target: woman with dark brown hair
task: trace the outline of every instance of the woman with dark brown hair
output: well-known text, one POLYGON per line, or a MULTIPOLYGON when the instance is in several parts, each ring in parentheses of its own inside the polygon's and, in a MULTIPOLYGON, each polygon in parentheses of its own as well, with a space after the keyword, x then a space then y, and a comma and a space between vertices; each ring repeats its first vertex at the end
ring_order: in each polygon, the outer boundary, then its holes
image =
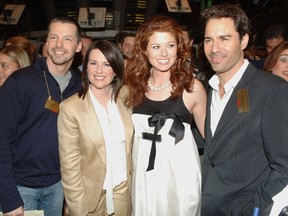
POLYGON ((133 148, 133 159, 132 206, 134 215, 175 215, 179 216, 200 214, 201 184, 201 178, 200 165, 197 147, 191 131, 190 126, 193 116, 200 132, 203 137, 206 102, 206 93, 200 81, 194 79, 190 70, 186 68, 185 60, 190 57, 190 53, 185 44, 181 27, 176 20, 170 17, 160 15, 153 17, 140 26, 136 35, 133 56, 130 60, 126 72, 126 81, 129 91, 127 105, 133 107, 132 119, 135 130, 133 148))
POLYGON ((130 194, 132 173, 131 154, 133 131, 133 127, 131 119, 131 110, 124 105, 124 99, 127 94, 127 89, 123 88, 124 74, 124 66, 123 57, 121 52, 114 43, 104 40, 99 40, 90 46, 84 59, 82 75, 82 87, 79 93, 62 102, 60 106, 60 111, 58 119, 59 150, 60 158, 62 181, 64 192, 69 214, 71 216, 104 216, 108 215, 121 216, 131 216, 131 203, 130 194))

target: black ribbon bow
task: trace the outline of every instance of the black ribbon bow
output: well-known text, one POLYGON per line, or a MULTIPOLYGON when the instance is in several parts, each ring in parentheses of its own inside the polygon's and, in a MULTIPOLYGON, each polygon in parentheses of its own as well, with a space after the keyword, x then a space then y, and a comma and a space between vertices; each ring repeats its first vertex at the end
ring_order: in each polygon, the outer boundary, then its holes
POLYGON ((149 159, 149 163, 146 171, 150 171, 150 170, 154 169, 154 166, 156 154, 156 141, 161 141, 161 135, 157 135, 160 130, 164 125, 166 121, 166 120, 170 118, 174 120, 171 127, 169 131, 169 135, 175 138, 175 144, 176 144, 183 139, 184 135, 184 126, 180 119, 177 115, 173 113, 169 114, 163 113, 158 113, 148 119, 149 126, 151 127, 155 127, 154 132, 154 134, 144 133, 143 134, 143 139, 147 139, 152 141, 152 145, 151 147, 149 159))

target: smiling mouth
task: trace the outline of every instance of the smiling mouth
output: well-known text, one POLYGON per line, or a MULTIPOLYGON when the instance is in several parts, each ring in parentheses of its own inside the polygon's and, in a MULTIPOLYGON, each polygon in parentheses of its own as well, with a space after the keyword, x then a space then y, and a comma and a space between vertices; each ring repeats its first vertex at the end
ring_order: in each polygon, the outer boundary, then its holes
POLYGON ((65 54, 65 51, 55 51, 53 52, 57 55, 61 55, 65 54))
POLYGON ((106 77, 100 76, 96 76, 95 74, 94 78, 97 80, 102 80, 106 77))
POLYGON ((156 61, 160 64, 167 64, 169 61, 169 59, 160 59, 162 60, 158 60, 156 61))
POLYGON ((223 59, 223 57, 212 57, 214 56, 210 57, 212 63, 217 64, 217 63, 221 63, 223 59))

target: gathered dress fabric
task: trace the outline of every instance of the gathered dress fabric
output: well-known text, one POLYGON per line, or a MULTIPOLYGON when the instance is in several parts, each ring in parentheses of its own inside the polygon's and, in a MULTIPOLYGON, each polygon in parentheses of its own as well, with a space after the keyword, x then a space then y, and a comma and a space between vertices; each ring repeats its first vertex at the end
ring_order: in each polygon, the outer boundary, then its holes
POLYGON ((200 215, 201 195, 201 177, 199 156, 198 151, 191 129, 192 115, 186 107, 181 96, 174 100, 171 98, 161 101, 154 101, 145 97, 144 102, 133 109, 132 119, 135 131, 132 153, 133 166, 134 170, 132 188, 132 203, 134 216, 195 216, 200 215))

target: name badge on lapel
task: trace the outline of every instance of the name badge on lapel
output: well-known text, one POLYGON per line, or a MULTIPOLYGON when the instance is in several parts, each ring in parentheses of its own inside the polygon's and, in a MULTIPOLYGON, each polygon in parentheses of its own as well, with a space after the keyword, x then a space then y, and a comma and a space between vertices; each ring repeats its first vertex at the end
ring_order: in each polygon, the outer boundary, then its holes
POLYGON ((237 103, 238 113, 242 113, 249 112, 250 109, 249 104, 249 98, 248 91, 245 87, 244 89, 239 89, 237 92, 237 103))
POLYGON ((48 99, 47 99, 45 104, 44 107, 56 113, 59 113, 59 104, 58 102, 54 100, 49 96, 48 99))

